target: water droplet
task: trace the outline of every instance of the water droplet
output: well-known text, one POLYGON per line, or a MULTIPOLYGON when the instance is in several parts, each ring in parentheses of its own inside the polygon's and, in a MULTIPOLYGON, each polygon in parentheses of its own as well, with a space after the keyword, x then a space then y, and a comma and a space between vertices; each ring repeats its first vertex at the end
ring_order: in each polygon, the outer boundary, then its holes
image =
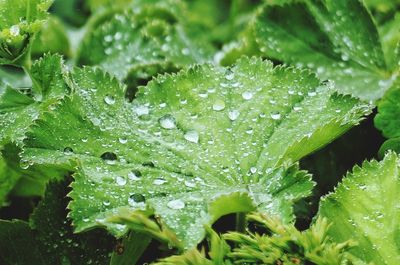
POLYGON ((193 130, 191 130, 187 131, 184 135, 184 137, 187 141, 195 143, 198 143, 199 139, 199 135, 197 131, 193 130))
POLYGON ((29 161, 24 159, 21 159, 19 164, 22 169, 28 169, 30 165, 29 161))
POLYGON ((18 36, 20 32, 20 29, 18 25, 14 25, 10 27, 10 34, 15 37, 16 36, 18 36))
POLYGON ((106 95, 104 99, 104 102, 109 105, 113 105, 115 102, 115 98, 111 95, 106 95))
POLYGON ((140 105, 136 107, 135 110, 136 114, 139 116, 148 115, 149 113, 149 108, 147 106, 143 105, 140 105))
POLYGON ((166 180, 161 178, 158 178, 154 180, 153 183, 155 185, 162 185, 167 182, 166 180))
POLYGON ((251 167, 250 170, 251 173, 254 174, 257 172, 257 168, 255 167, 251 167))
POLYGON ((145 196, 144 196, 141 194, 136 193, 136 194, 129 195, 131 196, 129 198, 135 202, 136 203, 146 202, 145 201, 145 196))
POLYGON ((116 184, 120 186, 124 186, 127 182, 127 181, 124 177, 118 176, 117 176, 115 180, 116 184))
POLYGON ((81 141, 85 143, 88 142, 88 138, 82 138, 81 141))
POLYGON ((317 95, 316 91, 309 91, 308 94, 308 96, 313 97, 317 95))
POLYGON ((191 181, 185 181, 185 186, 190 187, 188 188, 192 188, 196 187, 196 183, 191 181))
POLYGON ((111 204, 109 200, 105 200, 104 202, 103 200, 103 205, 108 206, 111 204))
POLYGON ((73 153, 73 149, 69 147, 66 147, 66 149, 65 147, 63 151, 65 155, 72 155, 73 153))
POLYGON ((131 180, 136 181, 140 179, 142 175, 142 173, 138 170, 132 170, 132 171, 128 173, 128 178, 131 180))
POLYGON ((121 144, 126 144, 128 142, 127 138, 123 137, 121 137, 120 136, 119 141, 121 144))
POLYGON ((229 70, 225 76, 226 79, 229 80, 233 80, 234 78, 234 73, 233 72, 229 70))
POLYGON ((242 95, 243 99, 248 100, 252 99, 253 97, 253 93, 249 91, 246 91, 242 93, 242 95))
POLYGON ((183 209, 185 207, 185 203, 181 200, 179 199, 175 200, 172 200, 167 203, 167 206, 172 209, 176 210, 183 209))
POLYGON ((222 111, 225 107, 225 102, 219 99, 217 99, 214 103, 212 108, 214 109, 212 110, 218 111, 222 111))
POLYGON ((228 112, 228 116, 231 121, 233 121, 237 119, 239 117, 240 113, 238 110, 232 110, 228 112))
POLYGON ((118 156, 114 153, 110 152, 106 152, 104 153, 100 156, 106 163, 111 165, 116 163, 117 157, 118 156))
POLYGON ((167 129, 172 129, 176 128, 176 122, 175 118, 171 115, 169 114, 167 114, 165 115, 159 119, 159 123, 162 128, 167 129))
POLYGON ((271 111, 270 116, 273 120, 279 120, 281 118, 281 114, 278 112, 272 112, 271 111))

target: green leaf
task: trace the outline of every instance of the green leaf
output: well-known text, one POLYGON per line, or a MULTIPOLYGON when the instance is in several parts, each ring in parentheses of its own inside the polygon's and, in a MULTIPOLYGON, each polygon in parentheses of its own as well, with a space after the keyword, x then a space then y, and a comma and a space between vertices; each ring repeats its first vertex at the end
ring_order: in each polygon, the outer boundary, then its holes
POLYGON ((332 224, 328 234, 336 241, 339 242, 351 239, 359 244, 349 251, 355 256, 368 263, 381 264, 397 264, 400 262, 399 247, 399 214, 398 199, 400 158, 394 153, 388 153, 382 162, 372 161, 363 163, 362 167, 354 167, 353 172, 348 174, 343 181, 336 189, 335 192, 322 199, 319 212, 319 216, 327 218, 332 224))
POLYGON ((132 11, 120 12, 115 13, 109 12, 99 16, 93 20, 90 29, 85 36, 81 44, 78 56, 78 63, 82 65, 98 65, 118 78, 123 79, 129 77, 131 85, 137 83, 141 79, 148 79, 160 72, 175 71, 191 64, 211 61, 215 49, 199 34, 192 34, 190 29, 179 23, 181 13, 184 13, 184 8, 180 6, 181 1, 154 1, 149 4, 145 2, 132 11))
POLYGON ((78 235, 73 233, 72 227, 67 217, 66 207, 69 200, 66 196, 68 192, 67 181, 57 183, 51 183, 48 185, 44 199, 38 205, 31 217, 30 222, 32 228, 35 233, 35 238, 40 244, 42 256, 46 258, 46 264, 109 264, 110 259, 110 255, 116 243, 114 238, 109 235, 103 230, 94 230, 84 233, 78 235))
POLYGON ((27 264, 36 265, 45 265, 49 264, 43 256, 42 256, 38 247, 38 242, 33 232, 30 228, 28 224, 22 221, 12 221, 0 220, 0 263, 3 264, 23 265, 27 264))
POLYGON ((384 24, 378 27, 379 31, 382 41, 382 46, 385 56, 388 65, 395 69, 397 68, 399 74, 400 62, 400 29, 399 31, 400 25, 400 12, 397 12, 394 17, 384 24))
POLYGON ((295 201, 310 194, 313 185, 308 174, 298 170, 297 166, 288 166, 334 139, 359 122, 363 115, 369 113, 370 106, 348 96, 337 95, 329 85, 323 84, 308 72, 292 68, 273 67, 272 63, 253 58, 241 58, 233 68, 225 68, 209 65, 197 66, 173 75, 160 76, 139 91, 136 99, 131 104, 124 100, 124 88, 114 79, 100 71, 89 68, 75 69, 72 75, 75 94, 65 99, 55 112, 43 114, 31 129, 25 142, 23 158, 30 162, 41 164, 59 164, 72 167, 77 166, 71 196, 73 200, 69 206, 77 233, 103 224, 118 236, 125 232, 124 226, 112 224, 106 218, 118 216, 119 211, 152 210, 165 226, 174 232, 186 248, 194 247, 204 236, 203 225, 211 223, 223 215, 235 212, 243 212, 256 209, 279 216, 286 223, 293 219, 291 204, 295 201))
POLYGON ((18 181, 20 178, 22 176, 7 166, 7 163, 4 158, 0 156, 0 208, 4 205, 7 199, 7 196, 12 189, 13 189, 15 185, 18 181))
POLYGON ((15 195, 24 196, 42 195, 46 184, 49 179, 58 177, 63 175, 64 170, 51 167, 34 166, 28 169, 30 165, 27 161, 20 161, 19 154, 21 150, 9 143, 13 143, 17 145, 21 144, 22 140, 25 136, 27 128, 35 122, 41 112, 51 111, 59 98, 61 98, 69 91, 63 71, 63 65, 61 57, 53 55, 48 55, 35 62, 32 66, 30 73, 33 85, 32 89, 23 88, 19 89, 6 85, 0 84, 0 146, 4 149, 2 152, 0 176, 0 205, 2 205, 8 193, 15 188, 15 195))
POLYGON ((391 90, 386 93, 384 97, 379 101, 378 106, 378 113, 374 119, 375 126, 382 131, 383 135, 387 138, 393 138, 400 137, 400 106, 399 102, 400 96, 400 79, 391 90))
POLYGON ((53 0, 4 0, 0 2, 0 64, 14 64, 27 50, 27 48, 34 34, 37 33, 47 17, 47 10, 50 6, 53 0))
POLYGON ((40 112, 51 110, 53 104, 57 102, 56 98, 61 98, 69 91, 63 71, 64 66, 61 57, 54 55, 48 55, 35 62, 32 66, 30 73, 33 84, 32 91, 32 96, 25 94, 22 89, 13 88, 8 85, 0 86, 0 146, 10 142, 20 143, 24 137, 26 130, 38 116, 40 112))
POLYGON ((334 81, 339 92, 352 95, 365 100, 378 100, 391 85, 398 76, 398 65, 393 68, 388 67, 382 49, 377 29, 368 11, 360 1, 356 0, 343 1, 325 0, 321 1, 313 0, 310 1, 292 1, 286 4, 267 5, 261 10, 249 29, 253 34, 248 34, 250 38, 249 43, 254 39, 258 43, 259 49, 263 55, 281 62, 299 67, 304 67, 312 69, 320 79, 325 80, 329 79, 334 81))
POLYGON ((69 41, 65 27, 62 23, 58 18, 54 16, 50 16, 47 20, 42 26, 32 43, 31 53, 33 58, 38 58, 42 56, 46 53, 56 53, 65 55, 70 56, 71 54, 69 41))

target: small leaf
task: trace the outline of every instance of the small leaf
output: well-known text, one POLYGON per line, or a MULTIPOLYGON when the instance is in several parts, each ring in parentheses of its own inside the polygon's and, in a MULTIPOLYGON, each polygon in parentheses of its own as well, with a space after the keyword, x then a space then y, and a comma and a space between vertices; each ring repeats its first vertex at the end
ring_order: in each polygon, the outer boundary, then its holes
POLYGON ((328 234, 334 241, 339 242, 351 239, 358 243, 350 252, 355 256, 368 263, 381 264, 396 264, 400 262, 399 247, 399 223, 398 225, 400 211, 398 205, 399 176, 400 160, 396 154, 391 152, 387 154, 381 162, 374 161, 368 162, 364 162, 361 168, 357 166, 346 176, 341 184, 336 188, 335 192, 322 199, 319 212, 319 216, 327 218, 332 224, 328 234))
POLYGON ((47 17, 47 10, 50 6, 53 0, 5 0, 0 2, 0 64, 14 64, 27 50, 27 48, 32 39, 33 35, 39 31, 41 26, 47 17))
POLYGON ((163 225, 174 232, 186 248, 194 247, 204 236, 204 225, 210 224, 221 216, 229 213, 250 211, 255 209, 279 216, 285 223, 293 220, 292 203, 310 194, 313 185, 309 175, 291 164, 329 142, 360 121, 363 115, 369 113, 370 106, 348 96, 337 95, 329 85, 325 85, 308 72, 291 68, 273 67, 271 63, 256 59, 241 58, 233 68, 225 68, 206 65, 194 67, 175 75, 160 76, 139 91, 136 99, 131 104, 124 100, 124 88, 114 79, 100 71, 89 68, 75 69, 72 75, 75 93, 61 104, 54 113, 43 114, 31 129, 25 142, 23 159, 40 164, 58 164, 76 170, 71 196, 73 200, 69 206, 77 232, 105 224, 116 236, 125 233, 125 227, 108 222, 121 211, 151 210, 160 218, 163 225))

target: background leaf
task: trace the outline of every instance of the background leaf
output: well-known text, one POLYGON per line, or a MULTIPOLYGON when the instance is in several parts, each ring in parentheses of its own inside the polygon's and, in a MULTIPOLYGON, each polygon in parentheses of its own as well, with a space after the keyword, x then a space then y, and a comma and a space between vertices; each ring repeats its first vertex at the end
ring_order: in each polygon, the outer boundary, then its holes
POLYGON ((350 239, 359 243, 350 252, 357 257, 367 263, 372 262, 376 264, 395 264, 399 262, 398 247, 399 228, 398 223, 399 210, 397 197, 399 186, 399 157, 394 153, 388 153, 382 162, 373 161, 369 162, 365 162, 361 168, 357 166, 353 169, 353 172, 348 174, 337 188, 335 192, 322 199, 319 212, 319 216, 327 218, 332 224, 329 234, 332 238, 338 242, 350 239))

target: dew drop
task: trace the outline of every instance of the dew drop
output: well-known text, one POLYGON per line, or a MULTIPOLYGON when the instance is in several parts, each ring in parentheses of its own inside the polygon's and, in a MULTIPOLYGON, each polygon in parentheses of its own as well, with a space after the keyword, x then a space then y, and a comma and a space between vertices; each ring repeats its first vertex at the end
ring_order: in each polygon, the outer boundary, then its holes
POLYGON ((158 178, 154 180, 153 183, 155 185, 162 185, 167 182, 166 180, 161 178, 158 178))
POLYGON ((248 100, 252 99, 253 97, 253 93, 249 91, 246 91, 242 93, 242 95, 243 99, 248 100))
POLYGON ((228 112, 228 116, 231 121, 233 121, 237 119, 239 117, 240 113, 238 110, 232 110, 228 112))
POLYGON ((281 118, 281 114, 278 112, 272 112, 271 111, 270 116, 273 120, 279 120, 281 118))
POLYGON ((17 37, 20 33, 20 29, 18 25, 14 25, 10 27, 10 34, 15 37, 16 35, 17 37))
POLYGON ((314 91, 309 91, 308 94, 308 96, 313 97, 317 95, 318 94, 314 91))
POLYGON ((105 200, 104 202, 103 200, 103 205, 108 206, 111 204, 109 200, 105 200))
POLYGON ((134 201, 132 202, 138 203, 145 202, 145 198, 142 194, 137 193, 130 195, 129 199, 130 198, 132 200, 134 201))
POLYGON ((126 185, 127 181, 124 177, 118 176, 117 176, 115 180, 115 181, 117 185, 122 186, 126 185))
POLYGON ((20 166, 20 168, 24 169, 28 169, 30 165, 29 161, 27 160, 22 159, 19 164, 20 166))
POLYGON ((121 144, 126 144, 128 142, 127 138, 123 137, 121 137, 118 139, 121 144))
POLYGON ((191 188, 192 188, 196 187, 196 183, 195 183, 191 181, 185 181, 185 186, 191 188))
POLYGON ((198 143, 199 139, 199 135, 197 131, 193 130, 191 130, 187 131, 184 135, 184 137, 187 141, 195 143, 198 143))
POLYGON ((136 181, 140 179, 142 175, 142 173, 138 170, 132 170, 132 171, 128 173, 128 178, 131 180, 136 181))
POLYGON ((110 152, 106 152, 102 154, 101 157, 106 163, 111 165, 116 163, 117 157, 118 156, 114 153, 110 152))
POLYGON ((169 114, 167 114, 165 115, 159 119, 159 123, 162 128, 167 129, 172 129, 176 128, 176 122, 175 118, 171 115, 169 114))
POLYGON ((176 200, 172 200, 167 203, 167 206, 172 209, 175 210, 183 209, 185 207, 185 203, 182 200, 178 199, 176 200))
POLYGON ((228 71, 226 75, 225 76, 226 79, 229 80, 233 80, 234 78, 234 73, 232 71, 228 71))
POLYGON ((104 102, 109 105, 113 105, 115 102, 115 98, 111 95, 106 95, 104 99, 104 102))
POLYGON ((214 103, 212 108, 214 109, 212 110, 219 111, 223 111, 221 110, 225 109, 225 102, 219 99, 217 99, 214 103))
POLYGON ((136 107, 135 110, 136 114, 139 116, 148 115, 149 113, 149 108, 147 106, 143 105, 140 105, 136 107))
POLYGON ((65 155, 72 155, 73 153, 73 149, 69 147, 66 147, 66 149, 65 147, 63 151, 65 155))

